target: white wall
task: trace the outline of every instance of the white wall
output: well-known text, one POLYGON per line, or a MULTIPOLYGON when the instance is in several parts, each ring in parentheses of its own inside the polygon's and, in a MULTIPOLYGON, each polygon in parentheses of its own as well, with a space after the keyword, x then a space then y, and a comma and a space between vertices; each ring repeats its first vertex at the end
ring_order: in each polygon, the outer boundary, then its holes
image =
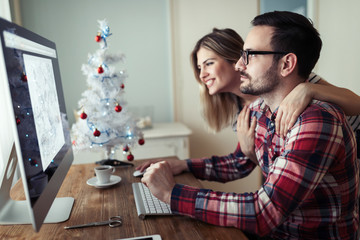
POLYGON ((347 0, 343 1, 331 0, 319 0, 318 29, 323 41, 323 47, 317 69, 318 73, 329 82, 338 86, 347 87, 359 95, 360 93, 360 83, 359 79, 360 73, 360 17, 359 13, 360 5, 360 1, 356 0, 347 0))
POLYGON ((116 53, 122 51, 126 56, 125 68, 129 76, 125 84, 126 98, 131 109, 143 111, 145 106, 153 111, 154 122, 169 122, 173 120, 172 85, 170 67, 170 49, 168 0, 108 0, 104 1, 92 0, 45 0, 18 0, 20 4, 20 9, 23 26, 55 42, 57 46, 61 74, 64 87, 65 99, 70 123, 74 123, 73 109, 79 108, 77 104, 82 92, 86 89, 86 76, 82 75, 81 65, 87 62, 88 53, 93 53, 100 47, 94 40, 99 29, 97 20, 107 19, 113 35, 108 38, 109 51, 116 53))
MULTIPOLYGON (((11 114, 11 109, 10 107, 8 87, 6 78, 7 78, 5 63, 4 61, 2 48, 0 48, 0 110, 1 114, 0 121, 0 126, 2 126, 2 132, 0 135, 0 176, 4 176, 3 174, 5 166, 9 158, 12 148, 14 141, 14 136, 12 130, 12 125, 11 120, 5 117, 11 114)), ((8 0, 0 0, 0 17, 5 19, 11 22, 11 17, 9 4, 8 0)), ((0 186, 3 179, 0 177, 0 186)))
POLYGON ((11 14, 9 0, 0 0, 0 17, 5 19, 9 21, 11 21, 11 14))

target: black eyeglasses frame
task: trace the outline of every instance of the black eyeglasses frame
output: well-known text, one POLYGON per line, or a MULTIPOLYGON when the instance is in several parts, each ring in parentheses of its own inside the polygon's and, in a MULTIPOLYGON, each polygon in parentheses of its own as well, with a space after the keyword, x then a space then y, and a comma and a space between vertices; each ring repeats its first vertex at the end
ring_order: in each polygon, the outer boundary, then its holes
POLYGON ((284 55, 288 54, 288 52, 274 51, 259 51, 245 50, 241 50, 240 54, 240 58, 242 58, 242 60, 245 66, 247 66, 249 63, 249 58, 248 60, 249 55, 265 55, 276 54, 280 54, 284 55), (244 54, 245 52, 245 56, 244 54))

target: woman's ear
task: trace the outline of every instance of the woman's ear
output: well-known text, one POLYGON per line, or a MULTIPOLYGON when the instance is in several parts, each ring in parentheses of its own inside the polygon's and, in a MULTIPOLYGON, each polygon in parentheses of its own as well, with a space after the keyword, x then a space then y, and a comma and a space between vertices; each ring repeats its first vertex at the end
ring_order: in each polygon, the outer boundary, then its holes
POLYGON ((282 62, 280 74, 284 77, 288 76, 289 74, 293 73, 296 68, 297 64, 297 57, 294 53, 290 53, 281 58, 282 62))

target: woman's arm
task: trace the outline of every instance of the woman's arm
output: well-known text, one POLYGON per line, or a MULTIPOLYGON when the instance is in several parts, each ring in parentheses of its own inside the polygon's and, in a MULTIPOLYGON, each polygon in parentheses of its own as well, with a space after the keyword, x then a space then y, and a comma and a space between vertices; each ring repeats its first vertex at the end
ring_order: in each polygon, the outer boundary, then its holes
POLYGON ((279 107, 278 113, 276 119, 276 132, 284 137, 288 131, 294 124, 299 115, 301 114, 310 102, 314 99, 330 102, 336 104, 341 107, 344 111, 346 115, 360 115, 360 97, 349 89, 343 88, 338 87, 331 84, 322 79, 321 79, 315 84, 307 82, 302 83, 295 87, 286 97, 282 102, 279 107))
POLYGON ((255 117, 250 121, 250 110, 248 106, 244 106, 238 117, 237 122, 237 136, 240 146, 242 152, 252 161, 257 165, 258 165, 258 163, 255 152, 255 147, 254 140, 256 123, 256 119, 255 117))
POLYGON ((313 98, 319 100, 334 103, 341 107, 347 116, 352 116, 360 114, 360 96, 348 89, 335 86, 322 79, 316 84, 312 85, 309 87, 312 94, 313 98))

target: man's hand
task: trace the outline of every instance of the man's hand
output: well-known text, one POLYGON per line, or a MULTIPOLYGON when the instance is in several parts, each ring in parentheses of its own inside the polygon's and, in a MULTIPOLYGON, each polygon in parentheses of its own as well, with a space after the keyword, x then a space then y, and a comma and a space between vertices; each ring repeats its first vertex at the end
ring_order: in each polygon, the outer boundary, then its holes
POLYGON ((152 164, 147 168, 147 169, 141 180, 144 184, 148 187, 152 194, 160 200, 168 204, 170 204, 171 199, 171 195, 173 188, 175 185, 175 181, 171 169, 170 165, 167 161, 164 161, 152 164))

